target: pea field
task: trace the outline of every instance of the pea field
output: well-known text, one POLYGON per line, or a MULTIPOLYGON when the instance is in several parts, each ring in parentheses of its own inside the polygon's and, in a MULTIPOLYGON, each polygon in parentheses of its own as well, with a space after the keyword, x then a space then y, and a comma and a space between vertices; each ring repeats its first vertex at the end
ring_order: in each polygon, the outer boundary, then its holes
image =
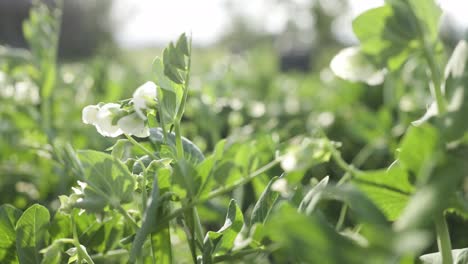
POLYGON ((462 39, 450 44, 441 39, 441 8, 434 0, 387 0, 383 5, 361 13, 351 23, 358 42, 353 47, 334 46, 317 55, 316 66, 307 71, 281 71, 272 47, 262 46, 234 55, 215 49, 199 48, 192 44, 193 33, 183 32, 163 49, 110 55, 102 51, 92 58, 69 62, 58 57, 62 10, 60 5, 48 5, 35 1, 21 30, 29 48, 0 47, 0 264, 111 263, 290 263, 345 264, 468 263, 468 87, 468 42, 462 39))

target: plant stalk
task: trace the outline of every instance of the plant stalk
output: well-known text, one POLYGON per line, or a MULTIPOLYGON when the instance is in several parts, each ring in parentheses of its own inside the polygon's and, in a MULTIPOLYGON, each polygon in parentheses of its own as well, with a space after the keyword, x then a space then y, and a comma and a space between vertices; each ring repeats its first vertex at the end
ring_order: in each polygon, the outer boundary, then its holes
POLYGON ((442 264, 452 264, 453 262, 452 253, 452 249, 449 232, 446 220, 442 212, 436 216, 434 220, 436 228, 437 236, 437 242, 439 250, 442 256, 442 264))

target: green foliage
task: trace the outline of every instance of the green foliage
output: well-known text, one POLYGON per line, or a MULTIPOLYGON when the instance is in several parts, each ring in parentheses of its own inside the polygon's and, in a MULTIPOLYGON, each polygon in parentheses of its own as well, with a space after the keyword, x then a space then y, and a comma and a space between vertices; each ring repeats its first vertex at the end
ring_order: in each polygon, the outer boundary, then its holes
POLYGON ((41 258, 39 251, 44 247, 50 218, 49 210, 42 206, 37 204, 28 208, 21 216, 18 220, 15 227, 16 233, 16 246, 18 257, 20 263, 41 263, 41 258))
POLYGON ((5 263, 18 263, 18 257, 16 253, 16 232, 15 230, 16 224, 22 213, 21 211, 11 206, 7 205, 2 205, 0 208, 0 233, 2 238, 0 246, 0 260, 5 263))
POLYGON ((82 166, 83 180, 86 184, 83 191, 83 196, 81 200, 76 202, 77 207, 97 212, 102 211, 108 204, 112 208, 118 207, 122 204, 131 202, 133 198, 133 191, 135 187, 135 181, 128 169, 122 162, 107 154, 100 152, 87 150, 78 152, 78 157, 82 166))
POLYGON ((350 51, 358 52, 360 69, 348 73, 353 84, 328 76, 326 70, 303 74, 279 73, 267 48, 234 57, 213 56, 217 61, 207 69, 200 62, 193 68, 191 40, 183 33, 175 43, 169 43, 149 69, 145 79, 154 80, 138 88, 130 99, 132 88, 143 80, 131 66, 98 60, 83 65, 57 64, 56 57, 60 12, 37 2, 24 26, 24 33, 31 51, 0 48, 0 86, 17 90, 25 83, 32 83, 39 93, 38 102, 26 102, 0 92, 0 131, 6 140, 0 141, 0 171, 7 176, 0 184, 0 199, 13 204, 0 206, 0 263, 9 263, 313 263, 466 263, 466 255, 466 245, 465 233, 468 210, 467 170, 466 79, 467 43, 461 40, 445 64, 438 29, 441 10, 433 0, 389 0, 382 6, 363 13, 354 20, 353 28, 361 44, 350 51), (81 106, 93 104, 81 119, 96 126, 88 131, 80 122, 81 106), (101 134, 107 128, 126 138, 112 139, 99 137, 94 128, 101 134), (376 70, 384 83, 368 82, 376 70), (120 79, 110 73, 116 67, 119 76, 125 72, 129 79, 120 79), (105 104, 97 102, 113 102, 109 112, 101 111, 105 104))

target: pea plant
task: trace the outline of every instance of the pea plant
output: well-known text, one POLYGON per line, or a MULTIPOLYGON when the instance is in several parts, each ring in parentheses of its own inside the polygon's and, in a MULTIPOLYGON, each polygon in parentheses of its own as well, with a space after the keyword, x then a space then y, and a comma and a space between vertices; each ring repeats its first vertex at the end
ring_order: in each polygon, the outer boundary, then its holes
MULTIPOLYGON (((23 211, 8 204, 0 205, 0 263, 9 263, 241 263, 468 263, 468 248, 452 249, 451 234, 446 219, 447 214, 465 218, 468 210, 467 183, 467 126, 465 114, 468 110, 464 84, 467 80, 468 44, 460 40, 449 57, 438 33, 441 10, 432 0, 388 0, 383 6, 366 11, 352 22, 359 45, 343 49, 331 60, 330 67, 335 75, 348 82, 364 83, 368 89, 386 89, 394 116, 400 117, 397 101, 416 96, 415 90, 420 88, 427 101, 427 111, 397 134, 394 161, 379 169, 361 169, 360 151, 350 163, 342 156, 343 143, 330 139, 325 130, 317 124, 308 134, 281 141, 275 133, 232 135, 217 141, 211 151, 204 151, 184 135, 185 112, 189 110, 187 98, 192 95, 190 83, 192 59, 191 39, 185 33, 168 45, 152 64, 152 77, 134 90, 131 98, 110 102, 96 102, 83 108, 81 114, 82 126, 95 127, 95 136, 113 140, 112 146, 104 150, 75 150, 70 143, 59 147, 55 143, 60 134, 53 121, 54 96, 57 92, 55 53, 47 56, 31 75, 41 88, 39 114, 43 119, 41 127, 53 148, 54 163, 73 180, 73 187, 57 198, 58 206, 34 204, 23 211), (329 176, 314 179, 316 166, 333 166, 329 176), (404 75, 415 75, 420 87, 411 87, 415 82, 406 85, 404 75), (220 213, 224 221, 218 222, 220 213)), ((36 26, 48 23, 57 31, 59 17, 42 5, 37 5, 29 23, 25 32, 33 41, 36 26)), ((37 46, 35 58, 48 48, 37 46)))

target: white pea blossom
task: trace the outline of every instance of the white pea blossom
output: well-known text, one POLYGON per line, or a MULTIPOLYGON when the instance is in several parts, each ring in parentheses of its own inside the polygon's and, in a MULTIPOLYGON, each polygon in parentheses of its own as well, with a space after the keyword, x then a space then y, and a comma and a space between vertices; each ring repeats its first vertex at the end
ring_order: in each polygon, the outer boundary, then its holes
POLYGON ((128 115, 121 118, 118 120, 117 125, 125 134, 132 135, 139 137, 148 137, 150 134, 149 129, 146 125, 144 121, 144 120, 141 119, 137 113, 133 113, 133 114, 128 115))
POLYGON ((359 47, 350 47, 342 50, 337 54, 335 56, 330 63, 330 67, 334 74, 343 79, 354 82, 364 82, 370 85, 378 85, 383 83, 386 71, 385 69, 377 69, 364 55, 361 51, 359 47))
POLYGON ((100 107, 97 113, 96 118, 94 124, 99 133, 104 136, 109 137, 116 137, 124 133, 117 124, 112 124, 113 118, 115 117, 115 113, 120 109, 120 105, 115 103, 109 103, 100 107))
POLYGON ((89 105, 85 107, 84 107, 82 111, 82 119, 83 123, 88 124, 94 124, 97 120, 97 116, 99 109, 100 108, 96 105, 89 105))
POLYGON ((146 117, 142 110, 148 109, 150 107, 150 103, 157 97, 157 88, 156 84, 150 81, 148 81, 136 89, 134 93, 133 94, 133 100, 134 108, 136 112, 141 119, 146 120, 146 117))
POLYGON ((149 129, 146 125, 145 120, 141 119, 137 113, 133 113, 119 118, 116 124, 112 122, 121 110, 119 104, 113 103, 109 103, 101 106, 95 105, 89 105, 82 109, 82 123, 94 125, 100 134, 107 137, 116 137, 123 134, 132 135, 139 137, 149 137, 149 129))

